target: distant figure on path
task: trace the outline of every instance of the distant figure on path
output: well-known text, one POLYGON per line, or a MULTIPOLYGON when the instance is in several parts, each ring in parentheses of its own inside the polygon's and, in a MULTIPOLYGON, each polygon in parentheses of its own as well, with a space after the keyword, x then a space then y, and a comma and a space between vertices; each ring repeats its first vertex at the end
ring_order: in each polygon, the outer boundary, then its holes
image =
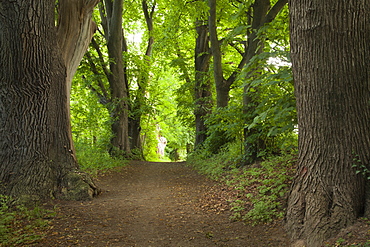
POLYGON ((163 158, 164 156, 164 151, 167 143, 167 139, 165 137, 161 136, 158 141, 157 150, 158 150, 157 153, 158 153, 160 158, 163 158))

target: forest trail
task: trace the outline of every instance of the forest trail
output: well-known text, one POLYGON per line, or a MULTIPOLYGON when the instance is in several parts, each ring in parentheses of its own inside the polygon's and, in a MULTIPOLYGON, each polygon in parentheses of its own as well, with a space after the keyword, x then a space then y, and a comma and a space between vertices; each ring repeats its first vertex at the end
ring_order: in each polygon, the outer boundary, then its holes
POLYGON ((184 163, 173 163, 141 162, 135 161, 129 165, 101 175, 97 178, 97 182, 103 190, 103 194, 90 202, 60 202, 58 215, 54 219, 45 239, 33 246, 116 246, 163 247, 185 247, 189 246, 200 247, 223 246, 262 246, 288 246, 288 240, 280 224, 252 226, 239 222, 229 221, 230 213, 225 207, 226 199, 221 196, 219 192, 225 189, 221 186, 198 173, 184 163))

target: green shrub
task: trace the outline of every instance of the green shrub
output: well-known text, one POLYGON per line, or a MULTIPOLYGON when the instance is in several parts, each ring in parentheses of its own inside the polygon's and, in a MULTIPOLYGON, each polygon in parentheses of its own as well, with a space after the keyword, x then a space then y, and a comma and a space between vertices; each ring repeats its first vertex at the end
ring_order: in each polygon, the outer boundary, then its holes
POLYGON ((95 176, 99 171, 105 171, 117 167, 123 166, 127 164, 127 161, 119 158, 114 158, 110 156, 106 149, 98 146, 91 146, 77 142, 76 147, 76 153, 77 157, 81 170, 85 171, 95 176))

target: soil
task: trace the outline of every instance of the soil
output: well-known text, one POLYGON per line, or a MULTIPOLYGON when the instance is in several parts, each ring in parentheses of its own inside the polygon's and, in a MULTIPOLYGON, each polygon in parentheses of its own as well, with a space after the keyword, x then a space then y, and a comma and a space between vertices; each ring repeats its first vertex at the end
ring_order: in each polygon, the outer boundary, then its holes
POLYGON ((198 247, 221 246, 289 246, 289 241, 280 222, 252 226, 239 221, 231 221, 228 199, 233 196, 229 189, 199 174, 184 163, 172 163, 140 162, 136 161, 127 166, 97 176, 97 182, 104 192, 92 201, 85 202, 59 201, 57 207, 57 215, 53 220, 45 238, 33 246, 92 246, 96 247, 105 246, 135 246, 146 247, 155 246, 184 247, 191 246, 198 247))

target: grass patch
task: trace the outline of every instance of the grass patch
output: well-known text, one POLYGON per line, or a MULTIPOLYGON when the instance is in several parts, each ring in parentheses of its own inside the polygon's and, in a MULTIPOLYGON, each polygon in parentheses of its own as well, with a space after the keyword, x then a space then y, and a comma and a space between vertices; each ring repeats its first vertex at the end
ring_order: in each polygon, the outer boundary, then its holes
POLYGON ((53 211, 44 209, 39 206, 35 206, 31 208, 28 208, 15 202, 11 197, 0 195, 0 246, 17 246, 21 245, 23 246, 30 245, 45 237, 45 229, 48 229, 50 223, 50 219, 56 215, 53 211))

